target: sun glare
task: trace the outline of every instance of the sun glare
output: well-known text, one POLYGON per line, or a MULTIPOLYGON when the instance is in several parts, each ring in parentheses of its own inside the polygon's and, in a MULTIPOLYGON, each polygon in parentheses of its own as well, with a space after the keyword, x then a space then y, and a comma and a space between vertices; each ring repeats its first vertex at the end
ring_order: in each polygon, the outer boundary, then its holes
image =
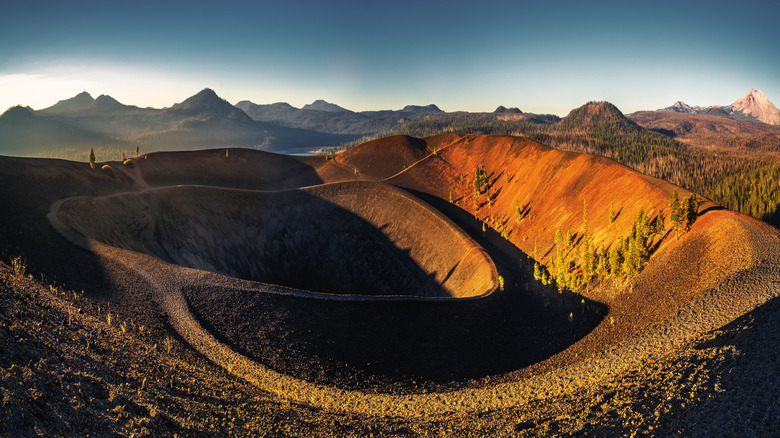
POLYGON ((30 106, 35 109, 40 109, 50 106, 59 100, 69 98, 83 91, 93 89, 96 84, 86 80, 57 77, 40 74, 5 74, 0 76, 0 111, 16 105, 30 106))

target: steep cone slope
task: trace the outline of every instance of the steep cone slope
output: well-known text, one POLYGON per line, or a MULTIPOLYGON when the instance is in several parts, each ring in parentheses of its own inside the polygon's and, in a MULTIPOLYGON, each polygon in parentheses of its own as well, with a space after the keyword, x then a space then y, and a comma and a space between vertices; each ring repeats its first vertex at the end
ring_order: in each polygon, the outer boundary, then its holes
MULTIPOLYGON (((498 232, 504 232, 509 241, 527 254, 532 255, 535 242, 538 247, 539 261, 549 264, 553 252, 555 231, 571 232, 576 242, 587 230, 597 248, 608 249, 617 236, 627 237, 640 210, 644 210, 653 219, 661 212, 665 220, 665 233, 654 237, 654 244, 670 241, 670 202, 676 190, 680 198, 691 195, 688 191, 652 177, 634 171, 607 158, 556 150, 524 138, 505 136, 466 136, 452 134, 425 138, 427 149, 436 151, 387 182, 437 197, 457 207, 462 213, 474 216, 498 232), (488 182, 474 204, 474 179, 477 168, 484 170, 488 182), (616 217, 609 221, 610 208, 616 217)), ((352 156, 370 157, 374 149, 382 149, 381 140, 377 140, 367 149, 368 143, 352 149, 352 156)), ((379 178, 399 170, 397 166, 378 162, 370 175, 379 178)), ((716 205, 705 199, 698 208, 702 212, 716 205)), ((388 140, 394 147, 398 142, 388 140)))
MULTIPOLYGON (((635 171, 604 157, 555 150, 529 140, 515 137, 480 136, 469 142, 452 143, 453 136, 437 136, 427 139, 429 146, 442 149, 439 157, 433 157, 429 166, 436 170, 415 169, 397 179, 399 185, 414 184, 418 190, 429 192, 445 199, 451 194, 456 205, 469 213, 474 213, 473 192, 473 179, 477 167, 483 168, 491 182, 489 191, 491 200, 489 205, 485 194, 479 196, 477 215, 481 220, 487 220, 506 233, 510 241, 527 254, 532 254, 535 242, 538 247, 539 261, 550 264, 556 230, 572 232, 575 242, 587 231, 592 237, 594 246, 604 249, 609 247, 620 233, 624 238, 630 233, 637 214, 643 209, 652 219, 661 212, 665 219, 665 231, 669 232, 670 202, 675 190, 681 198, 691 195, 688 191, 635 171), (421 186, 417 174, 440 172, 443 162, 459 183, 455 185, 421 186), (614 222, 609 220, 610 209, 615 214, 614 222)), ((702 211, 715 205, 706 200, 698 207, 702 211)))

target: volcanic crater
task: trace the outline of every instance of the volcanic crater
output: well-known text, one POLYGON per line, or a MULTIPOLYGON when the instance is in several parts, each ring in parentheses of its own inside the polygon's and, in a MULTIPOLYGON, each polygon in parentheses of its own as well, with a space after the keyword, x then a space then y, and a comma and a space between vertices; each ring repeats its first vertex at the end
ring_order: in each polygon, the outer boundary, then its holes
MULTIPOLYGON (((779 294, 765 278, 779 258, 777 230, 703 200, 694 226, 679 237, 665 224, 648 242, 651 255, 644 270, 630 279, 604 276, 570 290, 542 283, 533 276, 535 262, 547 273, 558 268, 559 231, 573 236, 565 257, 577 261, 584 241, 602 253, 623 242, 641 211, 658 221, 668 217, 673 191, 688 197, 688 192, 601 157, 557 151, 519 137, 446 134, 419 139, 395 136, 366 143, 336 156, 290 157, 240 149, 154 154, 133 159, 133 168, 114 162, 116 181, 81 163, 53 163, 44 171, 32 165, 25 168, 34 185, 55 169, 63 189, 39 197, 55 202, 48 216, 51 225, 70 242, 91 251, 104 276, 127 291, 108 298, 117 308, 141 306, 154 313, 158 304, 170 326, 191 347, 231 373, 285 398, 326 408, 378 415, 418 415, 513 405, 566 392, 581 382, 610 378, 629 365, 720 326, 779 294), (154 304, 134 296, 153 289, 154 304), (484 178, 482 188, 471 182, 484 178)), ((22 221, 7 211, 4 221, 22 221)), ((50 272, 69 271, 50 263, 50 272)), ((577 275, 577 265, 565 265, 577 275)))
POLYGON ((80 197, 67 199, 58 206, 57 218, 82 235, 108 245, 146 254, 177 265, 300 290, 357 297, 464 298, 487 295, 498 287, 496 268, 486 252, 447 218, 402 190, 380 182, 345 182, 309 188, 277 191, 256 191, 198 186, 167 187, 101 197, 80 197))

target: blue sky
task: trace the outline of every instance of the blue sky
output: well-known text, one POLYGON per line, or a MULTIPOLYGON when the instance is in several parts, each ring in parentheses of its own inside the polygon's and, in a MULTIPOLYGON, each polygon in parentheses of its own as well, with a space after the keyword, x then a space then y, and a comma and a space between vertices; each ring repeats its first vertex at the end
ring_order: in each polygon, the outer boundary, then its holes
POLYGON ((0 111, 19 103, 41 109, 83 91, 111 96, 126 104, 157 107, 171 106, 208 86, 232 103, 247 99, 257 103, 287 102, 298 107, 321 98, 353 110, 397 109, 409 104, 436 104, 444 110, 491 111, 499 105, 520 107, 523 111, 563 115, 590 100, 609 100, 625 112, 661 108, 681 99, 692 105, 730 104, 752 88, 762 89, 775 104, 780 104, 780 37, 777 32, 780 9, 779 1, 563 1, 530 2, 516 1, 296 1, 148 2, 136 1, 15 2, 0 6, 0 111))

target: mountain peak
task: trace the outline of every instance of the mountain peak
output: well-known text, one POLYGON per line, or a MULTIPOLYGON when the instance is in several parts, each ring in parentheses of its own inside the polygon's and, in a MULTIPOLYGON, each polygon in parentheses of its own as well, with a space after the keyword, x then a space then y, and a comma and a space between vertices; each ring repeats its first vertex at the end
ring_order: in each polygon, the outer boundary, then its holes
POLYGON ((493 113, 498 114, 522 114, 522 112, 519 108, 513 107, 507 108, 501 105, 496 108, 493 113))
POLYGON ((658 110, 662 112, 672 112, 692 114, 696 114, 700 113, 705 110, 699 106, 691 106, 682 101, 677 101, 671 106, 658 110))
POLYGON ((96 106, 103 108, 108 107, 123 107, 125 106, 112 97, 107 95, 101 95, 96 98, 94 102, 96 106))
POLYGON ((33 117, 34 113, 33 110, 28 106, 17 105, 8 109, 5 113, 3 113, 0 117, 5 120, 16 120, 33 117))
POLYGON ((769 124, 780 124, 780 111, 772 103, 764 93, 760 90, 751 89, 742 97, 733 103, 727 108, 733 115, 756 120, 769 124))
POLYGON ((307 110, 313 110, 331 112, 335 112, 348 111, 348 110, 335 104, 330 103, 320 99, 313 101, 313 104, 308 104, 302 107, 302 109, 307 110))
POLYGON ((611 103, 606 101, 594 102, 596 101, 591 101, 581 107, 585 111, 590 115, 599 114, 604 114, 615 115, 619 116, 624 117, 621 111, 615 106, 611 103))
POLYGON ((198 93, 193 97, 197 97, 205 99, 220 99, 216 92, 213 90, 209 88, 205 88, 198 93))
POLYGON ((609 125, 621 130, 630 129, 628 125, 632 125, 631 128, 635 127, 635 123, 631 121, 616 107, 612 104, 606 101, 598 102, 591 101, 582 106, 571 111, 566 117, 562 119, 559 125, 560 129, 567 130, 589 129, 600 126, 609 125))
POLYGON ((164 111, 182 116, 190 117, 195 116, 202 118, 224 118, 240 122, 251 122, 252 120, 245 112, 221 98, 212 89, 206 88, 180 103, 175 104, 164 111))
POLYGON ((206 88, 180 103, 175 104, 169 108, 169 111, 187 115, 203 114, 214 115, 220 115, 225 116, 233 112, 236 108, 228 102, 220 97, 211 89, 206 88))
POLYGON ((425 106, 413 105, 408 105, 404 107, 401 111, 403 112, 415 114, 424 114, 428 113, 432 114, 444 112, 434 104, 430 104, 425 106))
POLYGON ((84 110, 94 103, 94 100, 88 92, 84 91, 71 98, 62 100, 54 105, 41 111, 52 113, 63 113, 84 110))

